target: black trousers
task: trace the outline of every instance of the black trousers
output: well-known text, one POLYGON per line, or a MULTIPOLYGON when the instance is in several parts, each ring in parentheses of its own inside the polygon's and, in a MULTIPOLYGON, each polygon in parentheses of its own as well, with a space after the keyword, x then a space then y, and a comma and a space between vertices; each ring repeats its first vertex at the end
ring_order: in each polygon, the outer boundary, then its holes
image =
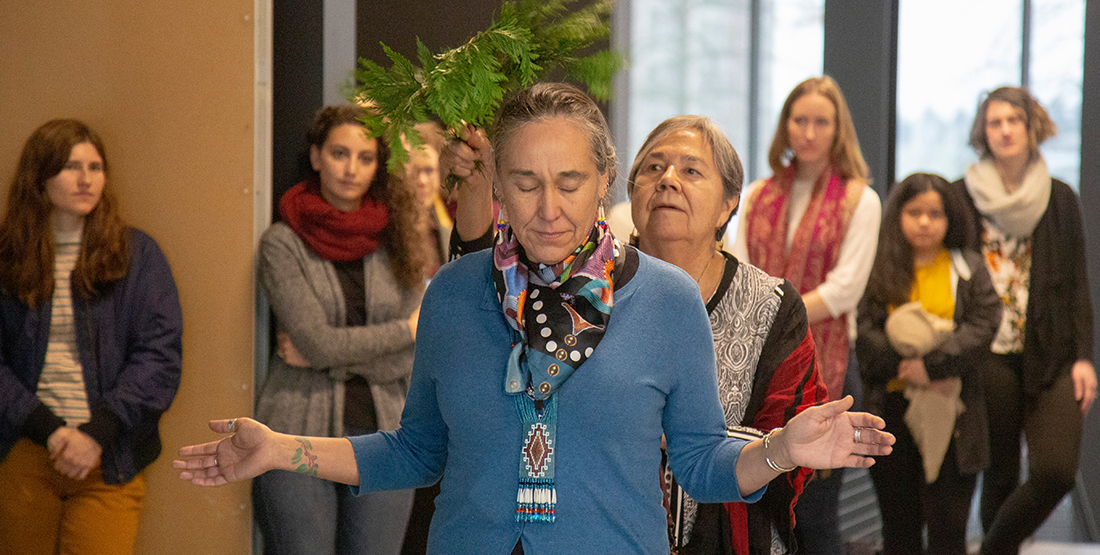
POLYGON ((899 391, 886 396, 883 417, 886 422, 886 431, 894 434, 897 440, 891 455, 878 458, 869 471, 876 490, 883 523, 884 555, 966 555, 966 529, 971 501, 976 481, 976 474, 960 474, 957 464, 955 439, 951 441, 936 481, 930 484, 926 483, 922 456, 903 418, 909 403, 899 391), (923 547, 923 530, 927 526, 928 548, 923 547))
MULTIPOLYGON (((839 510, 839 500, 843 482, 844 468, 817 472, 814 478, 805 488, 795 506, 796 522, 795 531, 799 555, 843 555, 848 551, 840 531, 839 510)), ((863 391, 854 347, 849 353, 849 358, 842 395, 852 395, 855 400, 851 411, 862 411, 863 391)))
POLYGON ((1042 524, 1074 484, 1079 456, 1082 427, 1082 415, 1074 394, 1072 378, 1069 371, 1062 375, 1048 388, 1034 395, 1026 395, 1021 386, 1024 369, 1021 355, 993 355, 982 368, 983 388, 986 400, 990 434, 991 464, 984 474, 981 502, 981 518, 985 534, 981 554, 1018 553, 1020 544, 1042 524), (1020 484, 1020 439, 1022 431, 1028 446, 1028 475, 1024 482, 1020 484))

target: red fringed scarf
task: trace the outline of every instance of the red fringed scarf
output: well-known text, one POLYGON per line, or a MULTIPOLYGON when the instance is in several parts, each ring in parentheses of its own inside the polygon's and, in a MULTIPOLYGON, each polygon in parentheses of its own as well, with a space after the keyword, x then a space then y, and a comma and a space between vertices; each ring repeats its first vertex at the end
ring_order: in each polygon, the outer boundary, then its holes
POLYGON ((349 261, 356 260, 373 253, 380 244, 380 236, 388 221, 388 211, 384 205, 368 197, 364 197, 360 209, 350 212, 343 212, 332 206, 321 196, 320 185, 314 181, 307 181, 298 184, 286 192, 280 200, 279 207, 282 218, 313 252, 323 259, 331 261, 349 261))
MULTIPOLYGON (((815 342, 810 331, 773 373, 767 388, 764 405, 752 420, 752 427, 761 431, 768 431, 781 426, 794 415, 809 407, 826 401, 827 394, 815 364, 815 342)), ((785 543, 788 552, 795 553, 796 541, 793 531, 796 523, 794 508, 806 485, 814 474, 812 469, 800 467, 773 480, 766 495, 779 499, 790 496, 785 508, 785 515, 771 514, 772 524, 785 543)), ((750 555, 750 538, 753 534, 749 525, 759 525, 759 521, 750 521, 747 503, 735 502, 724 504, 730 519, 731 528, 734 532, 731 541, 735 555, 750 555), (750 533, 737 533, 746 530, 750 533)), ((771 504, 761 500, 766 507, 771 504)), ((767 537, 770 543, 770 533, 767 537)))
MULTIPOLYGON (((749 212, 745 216, 749 262, 773 276, 787 278, 801 295, 812 291, 825 281, 826 274, 836 266, 840 248, 853 213, 863 192, 863 187, 851 186, 830 170, 824 172, 814 187, 810 202, 797 227, 790 251, 786 249, 789 221, 789 199, 796 169, 792 166, 782 175, 773 177, 755 191, 749 212)), ((849 351, 847 320, 844 316, 825 320, 811 326, 815 340, 819 370, 826 387, 830 401, 839 399, 842 392, 849 351)))

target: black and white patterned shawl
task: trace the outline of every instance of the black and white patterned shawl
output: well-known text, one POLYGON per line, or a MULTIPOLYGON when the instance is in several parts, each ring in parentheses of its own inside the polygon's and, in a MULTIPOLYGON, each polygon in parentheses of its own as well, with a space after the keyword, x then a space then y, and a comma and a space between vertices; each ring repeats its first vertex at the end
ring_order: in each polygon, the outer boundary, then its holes
MULTIPOLYGON (((783 297, 783 279, 770 276, 761 270, 727 255, 726 264, 721 283, 707 304, 715 346, 719 393, 730 435, 750 440, 762 437, 762 432, 743 425, 752 397, 758 362, 783 297)), ((672 540, 675 546, 686 545, 690 539, 699 505, 677 486, 673 492, 674 522, 672 540)), ((773 529, 772 553, 781 554, 787 552, 773 529)), ((764 392, 756 392, 759 397, 764 392)))

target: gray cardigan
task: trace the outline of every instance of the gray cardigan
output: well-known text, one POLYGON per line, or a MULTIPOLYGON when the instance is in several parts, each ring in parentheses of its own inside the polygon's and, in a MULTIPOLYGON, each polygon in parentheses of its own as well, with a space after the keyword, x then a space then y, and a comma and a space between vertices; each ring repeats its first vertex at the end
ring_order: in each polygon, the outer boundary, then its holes
POLYGON ((279 222, 271 226, 262 237, 259 254, 259 275, 261 283, 275 314, 278 330, 288 333, 295 347, 314 366, 309 368, 295 367, 273 354, 267 379, 260 394, 256 411, 257 418, 276 431, 293 434, 339 437, 343 435, 344 381, 351 374, 363 375, 370 385, 380 431, 398 428, 412 369, 414 343, 407 320, 420 304, 424 289, 405 290, 396 281, 383 248, 364 259, 367 326, 347 327, 344 296, 332 264, 313 253, 285 223, 279 222))

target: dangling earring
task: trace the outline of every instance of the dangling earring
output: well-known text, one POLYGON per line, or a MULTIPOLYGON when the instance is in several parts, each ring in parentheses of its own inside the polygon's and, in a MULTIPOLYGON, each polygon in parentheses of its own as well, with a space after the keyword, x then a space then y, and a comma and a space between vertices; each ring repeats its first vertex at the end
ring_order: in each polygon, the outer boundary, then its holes
POLYGON ((502 232, 506 226, 506 221, 505 210, 502 204, 498 212, 498 216, 496 224, 496 228, 498 232, 502 232))
POLYGON ((602 201, 598 206, 598 210, 597 225, 602 227, 606 227, 607 225, 605 217, 605 212, 604 207, 602 201))

